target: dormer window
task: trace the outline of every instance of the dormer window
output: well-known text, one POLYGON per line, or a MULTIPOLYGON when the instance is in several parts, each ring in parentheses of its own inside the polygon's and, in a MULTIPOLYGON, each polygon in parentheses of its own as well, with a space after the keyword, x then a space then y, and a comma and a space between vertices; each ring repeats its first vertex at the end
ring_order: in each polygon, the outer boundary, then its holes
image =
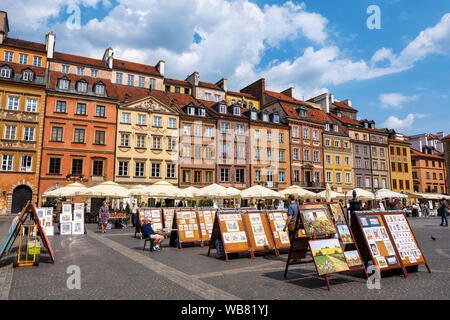
POLYGON ((231 102, 232 105, 234 105, 236 101, 234 100, 236 99, 232 99, 231 102))
POLYGON ((328 131, 330 130, 330 126, 327 122, 325 125, 325 130, 328 131))
POLYGON ((372 129, 375 129, 375 124, 372 123, 370 126, 372 129))
POLYGON ((241 113, 241 109, 238 107, 234 107, 234 115, 239 116, 241 113))
POLYGON ((95 94, 102 95, 105 93, 105 86, 101 83, 99 83, 95 85, 95 94))
POLYGON ((188 110, 188 115, 195 115, 195 111, 194 107, 189 107, 188 110))
POLYGON ((25 81, 33 81, 34 76, 34 72, 30 70, 24 70, 22 74, 22 80, 25 81))
POLYGON ((4 66, 6 67, 1 68, 0 71, 0 76, 3 78, 11 78, 12 74, 12 69, 8 67, 4 66))
POLYGON ((225 114, 227 112, 226 107, 226 105, 220 105, 219 110, 219 112, 225 114))
POLYGON ((263 121, 269 121, 269 115, 267 113, 263 113, 263 121))
POLYGON ((337 116, 340 117, 342 117, 342 113, 341 112, 337 112, 337 116))
POLYGON ((69 87, 69 83, 71 82, 67 79, 63 78, 64 79, 59 79, 59 81, 58 85, 59 89, 67 90, 69 87))
POLYGON ((205 109, 204 108, 200 108, 199 110, 200 112, 200 116, 203 116, 204 118, 205 114, 205 109))
POLYGON ((300 111, 300 116, 303 117, 307 117, 307 109, 305 108, 301 108, 300 111))
POLYGON ((275 123, 279 123, 279 115, 278 114, 274 114, 273 117, 273 122, 275 123))
POLYGON ((364 125, 365 128, 369 128, 369 126, 367 122, 365 122, 364 125))
POLYGON ((79 92, 87 92, 87 82, 83 81, 78 81, 76 86, 76 90, 79 92))
POLYGON ((333 130, 336 132, 338 132, 338 125, 336 124, 333 125, 333 130))
POLYGON ((257 120, 257 113, 254 111, 252 111, 251 114, 251 119, 253 120, 257 120))

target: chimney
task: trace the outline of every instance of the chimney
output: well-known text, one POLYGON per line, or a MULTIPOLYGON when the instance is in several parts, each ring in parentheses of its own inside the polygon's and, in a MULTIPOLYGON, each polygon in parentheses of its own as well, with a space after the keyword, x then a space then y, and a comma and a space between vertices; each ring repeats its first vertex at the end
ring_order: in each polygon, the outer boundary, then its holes
POLYGON ((194 72, 186 78, 186 81, 190 83, 193 87, 197 87, 199 84, 199 76, 198 72, 194 72))
POLYGON ((114 53, 113 48, 110 47, 106 49, 103 56, 103 60, 108 68, 111 69, 113 68, 113 57, 114 53))
POLYGON ((281 92, 283 94, 292 98, 293 98, 293 94, 294 88, 292 87, 289 88, 281 92))
POLYGON ((54 56, 55 45, 55 41, 56 35, 52 32, 46 34, 46 45, 47 57, 48 59, 52 59, 54 56))
POLYGON ((334 94, 329 94, 329 99, 331 104, 332 102, 332 105, 335 101, 335 99, 334 94))
POLYGON ((266 79, 262 78, 244 88, 239 91, 243 93, 248 93, 256 97, 257 97, 261 107, 265 104, 264 94, 265 92, 265 80, 266 79))
POLYGON ((0 11, 0 44, 3 44, 4 40, 7 38, 9 30, 9 26, 7 12, 4 11, 0 11))
POLYGON ((165 61, 163 60, 161 60, 157 63, 156 68, 161 75, 162 76, 164 77, 165 73, 165 61))
POLYGON ((221 87, 225 92, 229 91, 227 89, 227 79, 225 78, 223 78, 216 83, 219 87, 221 87))
POLYGON ((352 105, 352 101, 349 99, 344 99, 346 100, 342 100, 341 102, 351 107, 352 105))

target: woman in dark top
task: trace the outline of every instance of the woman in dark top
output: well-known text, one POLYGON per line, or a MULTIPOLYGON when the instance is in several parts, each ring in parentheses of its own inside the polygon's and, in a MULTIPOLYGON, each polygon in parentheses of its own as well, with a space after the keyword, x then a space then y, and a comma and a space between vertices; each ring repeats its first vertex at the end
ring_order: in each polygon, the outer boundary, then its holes
POLYGON ((106 203, 106 201, 103 201, 103 203, 99 210, 99 219, 101 226, 102 229, 102 233, 106 233, 106 227, 108 222, 109 216, 109 209, 106 203))

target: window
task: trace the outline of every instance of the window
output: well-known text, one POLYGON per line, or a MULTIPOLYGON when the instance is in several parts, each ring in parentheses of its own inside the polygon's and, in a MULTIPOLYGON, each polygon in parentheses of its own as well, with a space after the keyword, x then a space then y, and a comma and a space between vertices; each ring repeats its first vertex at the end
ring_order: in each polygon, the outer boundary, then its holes
POLYGON ((273 140, 272 135, 272 131, 267 131, 267 141, 270 142, 273 140))
POLYGON ((7 67, 3 67, 5 68, 1 68, 0 75, 1 77, 6 78, 10 78, 11 76, 11 69, 7 67))
POLYGON ((334 143, 334 147, 339 148, 340 148, 340 140, 335 140, 334 143))
POLYGON ((293 151, 293 159, 295 160, 299 160, 299 150, 298 148, 294 148, 293 151))
POLYGON ((82 76, 84 75, 84 67, 77 67, 77 75, 82 76))
POLYGON ((269 121, 269 115, 267 113, 263 113, 263 121, 269 121))
POLYGON ((167 164, 166 167, 166 178, 175 178, 175 174, 176 166, 175 164, 167 164))
POLYGON ((18 110, 19 102, 19 98, 17 97, 8 97, 8 105, 7 109, 10 110, 16 111, 18 110))
POLYGON ((194 148, 194 158, 199 159, 203 158, 202 157, 202 149, 201 145, 195 145, 194 148))
POLYGON ((345 166, 350 166, 350 157, 346 156, 345 158, 344 156, 344 160, 345 166))
POLYGON ((95 133, 95 140, 94 144, 99 145, 105 145, 105 131, 96 130, 95 133))
POLYGON ((69 73, 69 65, 62 65, 62 73, 69 73))
POLYGON ((374 161, 373 164, 373 168, 374 170, 378 170, 378 162, 374 161))
POLYGON ((347 172, 345 174, 345 183, 347 184, 351 184, 351 173, 347 172))
POLYGON ((145 162, 136 162, 135 165, 135 176, 138 177, 144 177, 145 175, 145 162))
POLYGON ((183 182, 190 182, 190 171, 186 170, 183 170, 183 182))
POLYGON ((299 182, 300 180, 300 174, 299 170, 294 170, 294 182, 299 182))
POLYGON ((95 78, 98 77, 98 70, 91 69, 91 77, 95 78))
POLYGON ((49 174, 60 174, 61 164, 61 158, 50 158, 49 165, 49 174))
POLYGON ((145 86, 145 77, 141 76, 139 76, 139 86, 140 88, 144 88, 145 86))
POLYGON ((146 115, 140 114, 138 114, 137 119, 137 124, 140 125, 146 125, 146 115))
POLYGON ((273 122, 275 123, 279 123, 279 115, 278 114, 274 114, 273 117, 273 122))
POLYGON ((194 171, 194 183, 201 183, 202 177, 201 171, 196 171, 198 170, 194 171))
POLYGON ((386 170, 385 165, 385 163, 383 162, 380 163, 381 170, 386 170))
POLYGON ((292 127, 292 134, 293 138, 298 138, 298 127, 292 127))
POLYGON ((170 85, 166 85, 165 87, 165 91, 168 92, 170 92, 170 87, 171 89, 170 85))
POLYGON ((144 135, 137 135, 136 138, 136 148, 145 148, 146 136, 144 135))
POLYGON ((87 92, 87 83, 83 81, 78 81, 77 84, 77 91, 80 92, 87 92))
POLYGON ((130 134, 124 133, 123 133, 119 136, 121 137, 120 144, 121 147, 129 147, 129 142, 130 134))
POLYGON ((327 155, 325 156, 326 162, 326 164, 330 164, 331 165, 332 164, 332 160, 331 155, 327 155))
POLYGON ((63 134, 63 128, 61 127, 52 127, 51 141, 58 142, 62 142, 63 134))
POLYGON ((384 148, 380 148, 380 156, 383 157, 385 156, 385 152, 384 148))
POLYGON ((357 187, 362 187, 362 177, 357 177, 356 180, 357 187))
POLYGON ((9 51, 4 51, 4 61, 9 62, 13 62, 13 57, 14 53, 9 51))
POLYGON ((254 136, 256 141, 262 140, 261 139, 261 131, 258 129, 257 128, 254 132, 254 136))
POLYGON ((118 84, 122 84, 123 80, 123 74, 121 73, 116 73, 116 83, 118 84))
POLYGON ((304 150, 304 161, 309 161, 310 159, 309 154, 309 150, 304 150))
POLYGON ((211 101, 211 93, 205 93, 205 100, 207 101, 211 101))
POLYGON ((16 135, 17 127, 14 125, 6 125, 5 128, 5 133, 4 138, 8 140, 14 140, 16 139, 16 135))
POLYGON ((243 145, 237 145, 236 148, 236 158, 239 159, 244 159, 245 157, 245 146, 243 145))
POLYGON ((176 150, 177 139, 174 137, 168 137, 168 149, 169 151, 173 151, 176 150))
POLYGON ((128 75, 127 84, 129 86, 133 86, 134 84, 134 75, 130 75, 130 74, 128 75))
POLYGON ((356 159, 356 168, 361 168, 361 160, 360 159, 356 159))
POLYGON ((335 159, 336 165, 341 165, 341 157, 339 156, 335 156, 335 159))
POLYGON ((253 120, 257 120, 257 113, 253 111, 251 113, 251 119, 253 120))
POLYGON ((152 148, 155 149, 162 149, 162 138, 160 137, 153 137, 152 140, 152 148))
POLYGON ((259 170, 255 170, 255 180, 256 182, 260 182, 261 180, 261 171, 259 170))
POLYGON ((105 93, 105 86, 102 84, 96 84, 95 87, 95 94, 100 95, 106 94, 105 93))
POLYGON ((376 157, 377 155, 377 151, 376 147, 373 147, 372 150, 372 155, 376 157))
POLYGON ((369 188, 371 184, 370 183, 370 178, 366 178, 365 181, 365 187, 368 188, 369 188))
POLYGON ((349 147, 350 149, 350 145, 348 141, 344 141, 344 148, 348 149, 349 147))
POLYGON ((202 126, 200 125, 195 125, 194 128, 194 136, 201 137, 202 135, 202 126))
POLYGON ((189 125, 185 124, 183 128, 183 135, 190 135, 191 133, 191 125, 189 125))
POLYGON ((355 145, 355 153, 359 154, 360 152, 360 150, 359 145, 355 145))
POLYGON ((259 148, 255 148, 255 159, 256 161, 260 161, 261 159, 261 149, 259 148))
POLYGON ((364 155, 366 155, 367 157, 368 153, 368 148, 369 147, 365 146, 364 145, 363 150, 364 155))
POLYGON ((13 167, 13 155, 3 155, 2 160, 2 171, 12 171, 13 167))
POLYGON ((318 131, 317 130, 313 130, 313 140, 317 141, 318 139, 319 141, 318 135, 318 131))
POLYGON ((325 142, 325 146, 331 146, 331 140, 330 139, 326 139, 325 142))
POLYGON ((152 163, 152 178, 157 178, 161 177, 161 164, 159 163, 152 163))
POLYGON ((284 141, 284 133, 279 133, 278 137, 279 139, 278 138, 279 143, 283 143, 284 141))
POLYGON ((273 161, 273 154, 271 149, 267 149, 266 154, 267 152, 267 161, 273 161))
POLYGON ((103 106, 97 105, 96 108, 96 116, 99 117, 105 117, 105 106, 103 106))
POLYGON ((72 174, 81 175, 83 172, 83 160, 81 159, 72 159, 72 174))
POLYGON ((406 163, 404 163, 404 172, 407 173, 408 173, 408 164, 406 163))
POLYGON ((234 115, 239 116, 241 113, 241 109, 238 107, 234 107, 234 115))
POLYGON ((312 157, 314 157, 313 161, 315 162, 319 162, 319 151, 314 151, 314 156, 312 157))
POLYGON ((185 157, 190 157, 190 149, 191 151, 190 145, 183 145, 183 151, 182 156, 185 157))
POLYGON ((206 159, 211 160, 213 157, 213 149, 214 151, 213 147, 209 146, 205 148, 206 159))
POLYGON ((20 53, 19 56, 19 63, 22 64, 28 64, 28 55, 20 53))
POLYGON ((228 158, 229 154, 229 145, 225 144, 222 144, 222 157, 224 158, 228 158))
POLYGON ((221 168, 221 182, 229 182, 229 169, 227 168, 221 168))
POLYGON ((243 135, 244 133, 244 125, 241 124, 237 124, 236 127, 236 134, 239 135, 243 135))
POLYGON ((122 113, 121 118, 121 123, 130 124, 131 120, 130 121, 131 116, 130 118, 130 113, 122 113))
POLYGON ((199 108, 200 116, 203 116, 204 118, 205 114, 205 109, 203 108, 199 108))
POLYGON ((32 71, 28 70, 24 71, 23 70, 22 76, 22 80, 25 81, 33 81, 34 77, 34 73, 32 71))
POLYGON ((34 127, 24 127, 24 135, 23 140, 28 141, 34 141, 34 137, 35 129, 34 127))
POLYGON ((285 182, 285 172, 279 172, 278 178, 278 182, 282 182, 281 183, 285 182))
POLYGON ((341 184, 342 182, 342 174, 341 172, 337 172, 336 175, 336 182, 337 184, 341 184))
POLYGON ((221 96, 216 94, 214 97, 215 97, 215 102, 220 102, 221 98, 221 96))
POLYGON ((21 161, 21 166, 20 171, 25 172, 31 172, 32 170, 32 156, 27 155, 23 155, 21 161))
MULTIPOLYGON (((378 183, 379 185, 379 179, 378 178, 374 178, 374 188, 378 188, 379 187, 378 183)), ((402 185, 402 182, 401 180, 401 184, 402 185)), ((403 187, 401 186, 401 188, 403 187)))
POLYGON ((36 112, 37 108, 37 100, 35 99, 27 99, 26 107, 26 111, 29 112, 36 112))
POLYGON ((76 114, 79 115, 86 115, 86 104, 82 103, 77 103, 76 114))
POLYGON ((327 122, 325 125, 325 131, 329 131, 330 130, 330 126, 327 122))
POLYGON ((245 181, 245 170, 243 169, 236 169, 236 183, 244 183, 245 181))
POLYGON ((331 171, 327 171, 326 174, 326 182, 330 183, 334 182, 332 180, 332 173, 331 171))
POLYGON ((281 150, 279 152, 279 161, 285 161, 285 151, 281 150))
POLYGON ((229 123, 221 123, 221 133, 229 133, 229 123))
POLYGON ((149 83, 149 87, 150 89, 154 89, 156 88, 156 84, 154 83, 156 83, 154 78, 150 78, 149 81, 150 85, 149 83))
POLYGON ((69 88, 69 80, 65 79, 60 79, 59 82, 59 89, 66 90, 69 88))
POLYGON ((129 162, 127 161, 119 161, 118 175, 121 176, 128 176, 129 164, 129 162))
POLYGON ((207 171, 206 173, 205 171, 205 182, 208 183, 212 183, 212 176, 213 176, 211 171, 207 171))
POLYGON ((72 175, 80 175, 82 174, 83 164, 83 160, 81 159, 73 159, 72 162, 72 172, 71 170, 72 175))
POLYGON ((93 176, 103 176, 103 166, 104 162, 101 160, 94 160, 93 163, 93 176))
POLYGON ((309 139, 309 130, 305 128, 304 130, 303 128, 303 139, 309 139))
POLYGON ((176 119, 174 118, 169 118, 168 121, 168 128, 176 128, 176 119))

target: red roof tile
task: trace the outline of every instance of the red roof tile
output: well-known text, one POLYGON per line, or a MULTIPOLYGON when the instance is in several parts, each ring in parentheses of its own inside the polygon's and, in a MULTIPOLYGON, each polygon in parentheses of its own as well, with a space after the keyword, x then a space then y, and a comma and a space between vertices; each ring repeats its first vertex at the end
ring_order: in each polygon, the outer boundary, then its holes
POLYGON ((189 87, 191 87, 191 84, 189 82, 175 79, 165 78, 164 79, 164 83, 167 84, 179 85, 189 87))
POLYGON ((66 62, 85 65, 97 67, 96 68, 108 69, 105 63, 102 59, 97 59, 81 56, 65 53, 59 52, 55 52, 53 60, 57 61, 66 62))
POLYGON ((160 73, 157 71, 156 67, 148 65, 132 62, 127 61, 123 60, 115 59, 113 61, 113 68, 128 71, 132 71, 138 73, 155 76, 162 77, 160 73))
POLYGON ((288 102, 299 104, 307 106, 309 106, 311 105, 306 102, 290 97, 284 94, 266 90, 265 93, 277 99, 282 100, 288 102))
POLYGON ((23 73, 21 72, 25 69, 31 69, 35 74, 35 76, 39 76, 44 77, 45 75, 45 70, 47 69, 40 67, 35 67, 33 66, 20 64, 8 62, 1 62, 0 60, 0 66, 2 66, 7 65, 13 69, 14 73, 23 73))
POLYGON ((442 160, 444 160, 444 157, 437 155, 426 154, 418 151, 412 148, 411 149, 411 156, 424 157, 432 158, 442 160))
POLYGON ((431 134, 427 136, 427 140, 438 140, 440 139, 436 136, 437 135, 431 134))
POLYGON ((119 100, 119 102, 124 103, 129 103, 140 99, 149 96, 151 90, 147 89, 134 87, 122 85, 115 84, 114 86, 117 93, 117 96, 119 100))
POLYGON ((346 109, 349 110, 354 111, 356 112, 357 110, 346 104, 342 102, 336 101, 335 101, 332 103, 340 108, 346 109))
POLYGON ((184 106, 192 102, 195 106, 199 105, 199 103, 196 99, 191 96, 186 94, 174 93, 165 93, 172 103, 176 106, 178 110, 181 114, 185 114, 182 109, 184 106))
POLYGON ((450 135, 448 135, 443 138, 440 140, 446 140, 450 139, 450 135))
POLYGON ((330 116, 333 118, 338 120, 342 122, 342 123, 349 124, 357 126, 361 126, 361 124, 357 121, 350 118, 342 114, 340 115, 342 116, 338 116, 332 113, 330 113, 330 116))
POLYGON ((229 95, 241 97, 245 97, 249 99, 257 100, 259 99, 254 96, 248 93, 239 92, 227 91, 228 96, 229 95))
POLYGON ((199 86, 201 87, 208 88, 216 90, 223 91, 223 89, 219 86, 216 84, 210 83, 199 81, 199 86))
POLYGON ((400 140, 402 139, 392 138, 387 139, 390 141, 401 143, 410 145, 412 143, 407 142, 409 141, 400 140))
POLYGON ((7 46, 30 50, 34 51, 38 51, 44 53, 46 52, 45 44, 18 39, 12 38, 7 38, 3 41, 2 45, 7 46))

